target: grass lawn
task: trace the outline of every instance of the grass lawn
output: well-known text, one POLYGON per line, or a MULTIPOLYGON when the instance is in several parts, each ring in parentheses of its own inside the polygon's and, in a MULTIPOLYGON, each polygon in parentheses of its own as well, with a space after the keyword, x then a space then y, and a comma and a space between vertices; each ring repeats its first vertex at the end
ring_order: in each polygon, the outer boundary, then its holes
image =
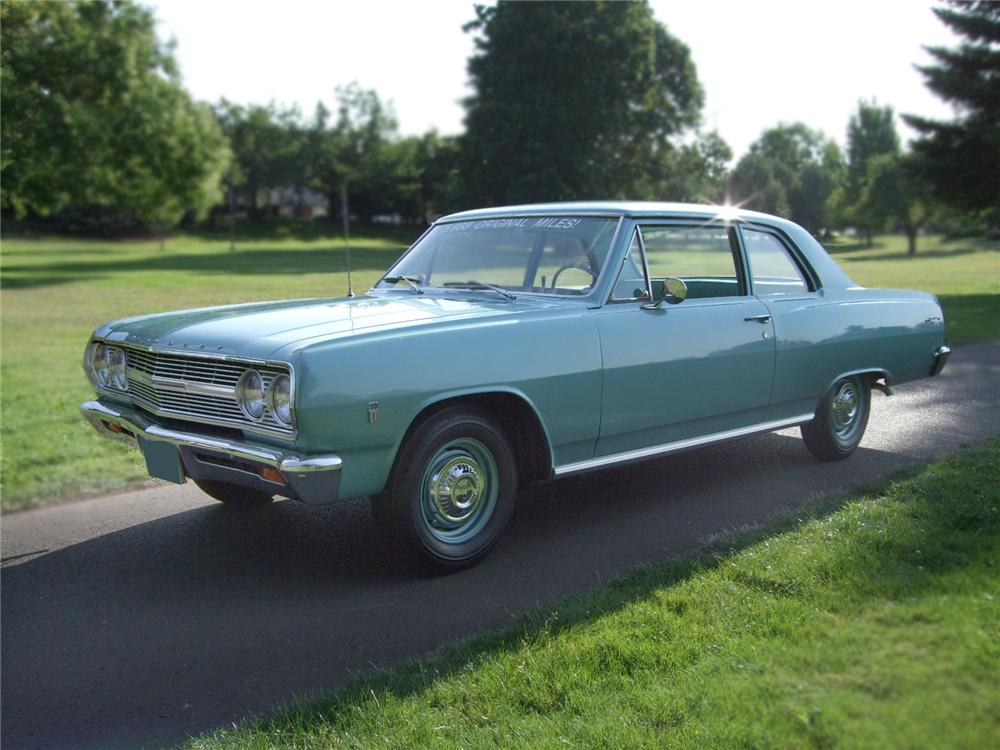
POLYGON ((192 750, 292 747, 585 747, 828 748, 832 747, 979 748, 1000 746, 1000 441, 995 440, 933 464, 860 497, 828 501, 759 529, 723 536, 696 555, 640 570, 583 596, 525 616, 512 628, 448 647, 428 658, 361 678, 326 698, 190 742, 192 750))
MULTIPOLYGON (((99 438, 81 417, 78 404, 94 395, 80 365, 87 338, 98 325, 113 318, 177 309, 262 300, 345 295, 347 288, 344 245, 332 229, 325 235, 316 224, 300 223, 265 226, 240 234, 236 252, 229 252, 228 239, 203 234, 172 237, 161 253, 158 243, 67 239, 61 237, 5 238, 2 243, 2 434, 3 510, 29 507, 45 499, 78 492, 121 488, 128 482, 148 478, 139 453, 99 438)), ((362 229, 352 240, 353 287, 364 292, 415 238, 415 229, 362 229)))
MULTIPOLYGON (((332 229, 313 222, 279 222, 239 230, 237 252, 229 252, 227 238, 204 233, 171 237, 162 253, 156 241, 109 241, 20 236, 4 238, 0 251, 2 271, 2 339, 0 355, 2 366, 2 509, 27 508, 46 499, 86 491, 114 489, 147 476, 139 455, 97 437, 79 415, 78 405, 92 395, 79 363, 88 336, 98 324, 114 318, 182 308, 270 299, 343 295, 347 289, 343 243, 332 229)), ((860 284, 925 289, 940 295, 945 306, 949 343, 1000 338, 1000 245, 968 240, 947 243, 924 237, 918 257, 906 259, 902 237, 878 238, 872 250, 845 244, 831 245, 838 259, 860 284)), ((415 237, 415 229, 365 229, 354 232, 354 289, 364 291, 415 237)))

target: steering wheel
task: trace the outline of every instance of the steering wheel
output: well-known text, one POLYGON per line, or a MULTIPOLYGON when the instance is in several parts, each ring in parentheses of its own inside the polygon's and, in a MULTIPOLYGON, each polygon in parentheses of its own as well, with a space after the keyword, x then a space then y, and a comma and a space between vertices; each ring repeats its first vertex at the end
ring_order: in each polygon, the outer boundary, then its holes
POLYGON ((590 266, 580 261, 571 261, 561 266, 553 275, 551 284, 551 288, 555 290, 557 280, 560 274, 564 271, 570 269, 575 269, 583 271, 592 277, 591 286, 596 281, 597 276, 593 271, 590 266))

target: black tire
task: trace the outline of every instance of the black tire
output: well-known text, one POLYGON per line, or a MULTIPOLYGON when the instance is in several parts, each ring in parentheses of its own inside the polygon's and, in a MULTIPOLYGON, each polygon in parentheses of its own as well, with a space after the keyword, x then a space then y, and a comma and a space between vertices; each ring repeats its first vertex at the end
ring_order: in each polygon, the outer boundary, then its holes
POLYGON ((261 491, 255 490, 224 482, 212 480, 202 480, 194 479, 195 484, 205 493, 215 499, 232 507, 251 508, 263 507, 273 501, 273 496, 261 491))
POLYGON ((490 552, 513 514, 518 488, 516 461, 508 441, 503 432, 489 416, 477 410, 453 406, 437 413, 418 426, 402 447, 386 490, 372 499, 374 515, 406 558, 428 566, 437 573, 455 571, 475 565, 490 552))
POLYGON ((823 399, 812 421, 801 426, 801 433, 807 449, 820 461, 832 461, 846 459, 856 450, 864 435, 870 414, 871 390, 868 380, 862 376, 851 376, 837 381, 823 399))

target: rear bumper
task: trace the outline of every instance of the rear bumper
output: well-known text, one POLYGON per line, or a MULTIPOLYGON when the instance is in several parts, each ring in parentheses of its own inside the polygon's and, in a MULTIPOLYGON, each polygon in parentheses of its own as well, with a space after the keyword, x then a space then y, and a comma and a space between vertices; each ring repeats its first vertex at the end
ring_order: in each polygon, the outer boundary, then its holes
POLYGON ((947 362, 951 352, 950 347, 942 346, 935 351, 935 362, 931 371, 930 376, 938 376, 944 368, 947 362))
POLYGON ((107 437, 124 441, 142 449, 144 443, 166 443, 177 447, 185 475, 192 478, 220 481, 289 497, 311 504, 325 504, 335 501, 338 496, 342 462, 339 456, 329 455, 302 457, 273 447, 235 441, 208 435, 171 429, 156 424, 140 413, 121 407, 110 407, 97 401, 89 401, 81 404, 81 411, 98 432, 107 437))

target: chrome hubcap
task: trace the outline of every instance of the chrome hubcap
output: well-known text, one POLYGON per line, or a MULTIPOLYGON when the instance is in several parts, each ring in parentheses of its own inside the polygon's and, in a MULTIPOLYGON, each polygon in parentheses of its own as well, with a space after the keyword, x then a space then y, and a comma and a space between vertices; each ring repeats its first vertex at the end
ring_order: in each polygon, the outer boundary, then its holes
POLYGON ((483 497, 486 482, 482 469, 478 463, 469 457, 457 457, 450 460, 436 473, 431 477, 429 491, 436 510, 447 521, 453 523, 461 523, 470 517, 478 507, 483 497))
POLYGON ((451 544, 457 544, 470 540, 486 526, 495 510, 499 487, 499 474, 493 455, 485 445, 471 438, 461 438, 443 445, 428 462, 421 485, 421 510, 426 529, 439 540, 451 544))
POLYGON ((855 385, 851 382, 844 382, 838 389, 833 399, 832 405, 834 430, 842 435, 850 432, 858 416, 860 409, 859 396, 855 385))

